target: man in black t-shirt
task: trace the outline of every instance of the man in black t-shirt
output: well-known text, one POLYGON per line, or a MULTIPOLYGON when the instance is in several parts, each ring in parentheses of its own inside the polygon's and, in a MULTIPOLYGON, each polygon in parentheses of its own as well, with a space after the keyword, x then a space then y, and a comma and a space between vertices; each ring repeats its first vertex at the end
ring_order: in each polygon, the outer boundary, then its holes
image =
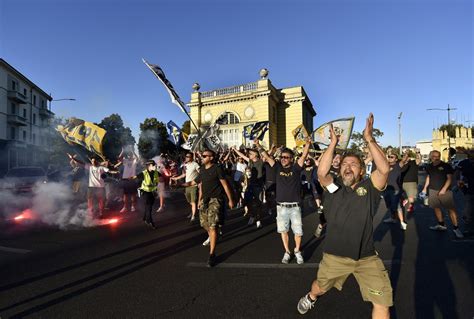
POLYGON ((412 213, 414 210, 414 204, 418 194, 418 167, 421 162, 421 155, 418 151, 416 154, 416 160, 409 160, 409 152, 406 152, 402 160, 402 183, 403 189, 406 195, 408 200, 406 210, 408 213, 412 213))
POLYGON ((454 172, 450 165, 440 160, 442 154, 438 151, 434 150, 430 152, 430 157, 431 163, 426 167, 427 176, 423 190, 424 194, 428 192, 428 198, 429 206, 434 209, 435 216, 437 220, 438 224, 430 227, 431 230, 440 231, 445 231, 447 228, 445 224, 442 212, 442 208, 447 209, 453 226, 453 232, 457 238, 463 238, 464 236, 458 227, 458 223, 453 194, 451 190, 451 186, 454 172))
POLYGON ((277 223, 277 230, 281 235, 282 240, 285 252, 281 263, 289 263, 291 256, 291 252, 289 248, 289 233, 290 224, 294 234, 295 246, 294 253, 298 264, 303 264, 304 260, 300 249, 303 232, 302 226, 301 205, 301 175, 306 157, 308 156, 311 140, 308 139, 304 148, 303 153, 296 163, 294 161, 294 154, 292 150, 286 149, 282 150, 279 163, 272 158, 268 156, 267 152, 260 146, 258 140, 254 140, 257 147, 269 165, 275 169, 277 213, 276 221, 277 223))
POLYGON ((217 233, 216 229, 219 224, 219 219, 222 218, 224 207, 224 196, 227 196, 229 207, 233 208, 234 205, 231 191, 228 185, 223 171, 221 167, 214 163, 216 155, 214 151, 210 150, 205 150, 202 155, 202 165, 196 182, 191 182, 191 185, 197 183, 199 187, 199 196, 200 222, 201 226, 207 231, 210 241, 210 247, 208 263, 208 267, 213 267, 216 262, 215 250, 217 238, 217 233))
POLYGON ((317 279, 312 283, 311 291, 301 298, 296 309, 303 315, 314 307, 317 297, 325 293, 333 287, 341 290, 345 281, 350 274, 354 275, 359 285, 364 300, 373 303, 372 318, 389 318, 389 307, 393 305, 391 283, 382 261, 375 250, 373 239, 373 219, 378 207, 381 192, 386 186, 389 170, 389 166, 384 153, 372 136, 373 126, 373 114, 369 115, 363 135, 377 167, 369 179, 362 179, 365 173, 363 161, 356 155, 346 154, 341 161, 341 176, 336 181, 329 172, 332 158, 339 139, 331 125, 331 143, 321 157, 318 169, 318 177, 325 190, 326 203, 324 208, 328 222, 323 258, 318 269, 317 279))

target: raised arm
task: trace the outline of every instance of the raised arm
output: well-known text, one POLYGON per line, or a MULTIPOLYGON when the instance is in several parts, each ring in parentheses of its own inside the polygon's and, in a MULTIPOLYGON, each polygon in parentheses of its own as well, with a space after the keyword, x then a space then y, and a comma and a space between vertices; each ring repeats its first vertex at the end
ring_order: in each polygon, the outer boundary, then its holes
POLYGON ((319 163, 317 175, 321 185, 325 187, 333 183, 333 176, 329 173, 334 155, 335 149, 338 143, 339 138, 336 134, 331 123, 330 128, 330 138, 331 142, 325 152, 321 155, 319 159, 319 163))
POLYGON ((366 126, 363 133, 364 138, 367 143, 369 151, 372 157, 377 168, 371 175, 372 182, 377 189, 381 190, 385 188, 387 182, 389 171, 389 165, 384 153, 373 137, 373 128, 374 118, 372 113, 370 113, 366 121, 366 126))
POLYGON ((85 163, 82 161, 77 159, 75 154, 73 157, 70 153, 67 153, 67 155, 71 161, 73 161, 78 164, 82 166, 85 166, 85 163))
POLYGON ((249 162, 249 158, 244 154, 242 153, 234 147, 232 148, 237 155, 242 158, 247 162, 249 162))
POLYGON ((261 146, 259 140, 255 138, 254 143, 256 145, 257 149, 261 155, 263 159, 265 159, 272 168, 275 164, 275 161, 273 157, 269 156, 265 149, 261 146))
POLYGON ((297 162, 300 167, 303 167, 307 156, 308 156, 310 147, 312 142, 310 138, 311 137, 307 137, 306 139, 306 143, 301 157, 299 158, 297 162))

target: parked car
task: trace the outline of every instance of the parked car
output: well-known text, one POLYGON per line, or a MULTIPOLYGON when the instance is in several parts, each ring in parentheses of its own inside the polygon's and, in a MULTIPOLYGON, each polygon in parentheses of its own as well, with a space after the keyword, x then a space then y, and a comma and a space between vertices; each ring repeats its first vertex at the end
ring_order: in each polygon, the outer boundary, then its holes
POLYGON ((17 167, 9 170, 4 177, 0 182, 0 188, 3 190, 8 190, 15 193, 27 193, 32 191, 34 185, 39 182, 43 183, 47 183, 48 179, 46 173, 44 169, 40 167, 17 167))

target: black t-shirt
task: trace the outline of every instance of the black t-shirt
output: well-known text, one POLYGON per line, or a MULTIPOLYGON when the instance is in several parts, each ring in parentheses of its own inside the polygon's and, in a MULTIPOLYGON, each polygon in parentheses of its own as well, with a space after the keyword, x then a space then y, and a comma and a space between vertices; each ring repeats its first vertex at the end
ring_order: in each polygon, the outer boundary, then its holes
MULTIPOLYGON (((448 164, 444 162, 439 162, 441 163, 435 166, 432 163, 427 166, 426 171, 429 176, 430 180, 429 185, 429 189, 436 190, 441 190, 443 187, 447 179, 447 175, 449 174, 453 174, 453 168, 448 164)), ((448 189, 452 187, 450 186, 448 189)))
POLYGON ((338 178, 335 182, 340 188, 332 194, 327 191, 324 192, 324 210, 327 221, 327 231, 324 252, 343 257, 348 257, 356 260, 376 254, 373 239, 373 218, 377 211, 380 200, 381 191, 375 188, 370 178, 358 183, 354 189, 343 185, 342 181, 338 178))
POLYGON ((387 190, 398 191, 401 189, 402 182, 401 181, 401 169, 398 162, 393 165, 390 166, 390 169, 387 182, 387 190))
POLYGON ((462 176, 462 180, 464 181, 464 184, 468 184, 467 188, 464 188, 463 191, 468 194, 474 194, 474 163, 468 159, 465 159, 458 164, 458 168, 461 172, 462 176))
POLYGON ((264 183, 264 179, 263 168, 264 164, 262 160, 258 160, 254 162, 250 160, 247 167, 251 169, 251 177, 249 181, 249 184, 258 185, 263 185, 264 183))
POLYGON ((301 172, 303 168, 296 163, 289 167, 285 168, 277 161, 274 166, 276 175, 276 201, 281 203, 282 202, 300 202, 301 196, 301 172))
POLYGON ((402 167, 402 181, 405 183, 410 182, 414 182, 418 183, 418 166, 414 160, 410 160, 409 162, 402 167))
POLYGON ((199 174, 196 181, 198 184, 201 183, 202 197, 202 201, 207 201, 212 198, 218 198, 220 199, 224 197, 225 192, 220 181, 226 178, 221 167, 214 163, 210 168, 206 169, 204 165, 201 166, 199 174))
POLYGON ((271 165, 267 162, 265 162, 264 165, 265 174, 266 182, 269 183, 274 183, 276 179, 275 178, 275 167, 269 166, 271 165))

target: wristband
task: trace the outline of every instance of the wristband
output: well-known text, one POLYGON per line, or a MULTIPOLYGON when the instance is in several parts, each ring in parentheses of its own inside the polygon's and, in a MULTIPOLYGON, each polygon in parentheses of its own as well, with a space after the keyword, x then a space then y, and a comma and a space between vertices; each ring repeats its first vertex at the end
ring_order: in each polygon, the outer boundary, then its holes
POLYGON ((326 186, 326 190, 327 189, 329 193, 333 193, 337 190, 338 190, 339 187, 336 184, 332 183, 330 185, 326 186))

